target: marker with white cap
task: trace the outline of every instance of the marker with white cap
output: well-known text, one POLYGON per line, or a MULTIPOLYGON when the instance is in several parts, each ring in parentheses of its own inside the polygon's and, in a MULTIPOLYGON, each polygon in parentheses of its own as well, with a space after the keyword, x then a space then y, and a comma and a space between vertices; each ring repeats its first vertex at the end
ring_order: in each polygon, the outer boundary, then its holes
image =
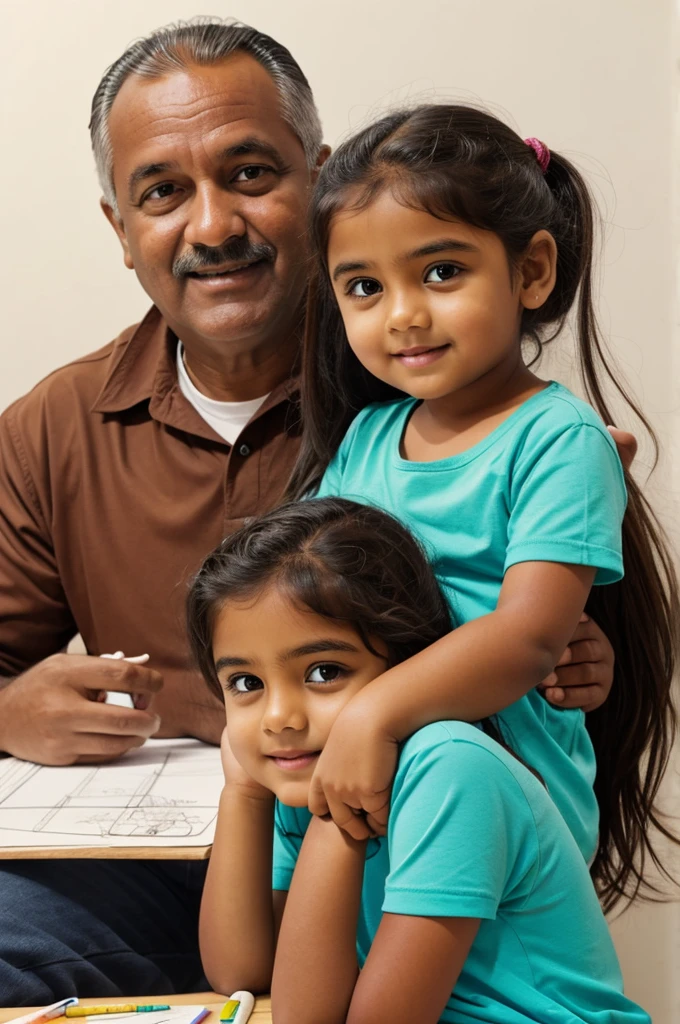
POLYGON ((220 1024, 246 1024, 252 1013, 254 1008, 255 1002, 253 994, 247 991, 242 990, 232 993, 229 999, 220 1012, 220 1024))
MULTIPOLYGON (((106 691, 105 703, 131 709, 134 709, 134 702, 133 697, 129 692, 111 691, 106 691)), ((125 657, 124 651, 118 651, 113 654, 101 654, 101 658, 117 660, 123 660, 131 664, 146 664, 149 659, 149 654, 144 654, 133 657, 125 657)))

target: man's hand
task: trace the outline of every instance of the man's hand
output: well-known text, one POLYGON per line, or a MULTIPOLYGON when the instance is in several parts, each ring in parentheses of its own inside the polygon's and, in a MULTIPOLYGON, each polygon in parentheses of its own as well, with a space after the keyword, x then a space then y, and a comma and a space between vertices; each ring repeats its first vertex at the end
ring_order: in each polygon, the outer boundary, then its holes
POLYGON ((615 442, 619 456, 624 469, 629 470, 636 456, 638 447, 637 438, 631 433, 609 425, 607 429, 615 442))
POLYGON ((613 682, 614 662, 614 651, 606 636, 597 624, 584 613, 568 646, 561 657, 554 672, 539 686, 549 702, 560 708, 580 708, 586 712, 594 710, 604 703, 608 696, 613 682))
POLYGON ((163 686, 162 675, 148 667, 90 656, 59 654, 47 658, 7 684, 0 692, 0 750, 11 755, 45 765, 67 765, 77 763, 101 763, 115 759, 130 749, 141 746, 160 727, 160 718, 149 709, 153 695, 163 686), (103 693, 106 689, 134 694, 135 709, 128 709, 103 703, 103 693))

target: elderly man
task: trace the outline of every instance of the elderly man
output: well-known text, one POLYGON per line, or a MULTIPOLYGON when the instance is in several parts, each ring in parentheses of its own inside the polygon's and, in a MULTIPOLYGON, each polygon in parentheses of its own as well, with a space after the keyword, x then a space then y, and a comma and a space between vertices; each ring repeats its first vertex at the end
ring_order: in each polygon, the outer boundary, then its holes
MULTIPOLYGON (((102 207, 123 248, 124 260, 155 304, 143 321, 110 344, 49 376, 0 418, 0 751, 52 765, 108 761, 154 736, 194 736, 217 743, 224 714, 190 666, 182 630, 185 583, 206 552, 244 519, 276 503, 296 456, 300 427, 295 376, 305 285, 304 207, 327 150, 308 81, 286 48, 248 26, 203 21, 160 31, 135 44, 107 71, 93 99, 91 133, 103 194, 102 207), (115 708, 96 699, 104 689, 135 693, 134 709, 115 708), (128 655, 150 653, 149 667, 102 660, 97 656, 120 649, 128 655), (89 655, 65 655, 62 650, 79 631, 89 655)), ((5 1005, 39 1003, 75 993, 101 997, 188 989, 202 982, 196 932, 204 868, 187 862, 6 862, 0 873, 0 998, 5 1005)), ((586 664, 564 668, 561 684, 611 683, 611 650, 593 624, 584 628, 586 664)), ((576 686, 566 702, 591 702, 593 687, 576 686)))

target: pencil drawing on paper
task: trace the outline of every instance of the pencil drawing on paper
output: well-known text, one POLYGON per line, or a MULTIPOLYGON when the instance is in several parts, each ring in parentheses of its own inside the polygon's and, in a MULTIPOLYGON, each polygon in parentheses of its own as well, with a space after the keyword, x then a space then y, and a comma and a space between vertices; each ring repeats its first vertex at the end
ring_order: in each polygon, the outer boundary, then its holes
POLYGON ((0 845, 51 845, 55 843, 78 845, 127 845, 152 840, 194 845, 212 842, 218 802, 223 780, 218 749, 192 740, 152 741, 113 764, 102 766, 45 767, 11 758, 0 762, 0 845))

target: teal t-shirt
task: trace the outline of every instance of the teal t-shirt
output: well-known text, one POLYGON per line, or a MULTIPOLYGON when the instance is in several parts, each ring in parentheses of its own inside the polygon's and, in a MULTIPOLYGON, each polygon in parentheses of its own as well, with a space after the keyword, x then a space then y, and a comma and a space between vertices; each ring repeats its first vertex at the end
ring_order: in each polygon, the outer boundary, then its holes
MULTIPOLYGON (((388 836, 368 843, 357 937, 357 956, 362 967, 384 912, 416 916, 482 918, 480 928, 455 988, 440 1019, 446 1022, 500 1024, 584 1024, 650 1024, 650 1017, 623 995, 621 974, 613 944, 585 864, 569 830, 541 783, 519 761, 475 726, 459 722, 436 722, 418 731, 403 745, 393 787, 388 836)), ((287 891, 310 816, 307 810, 277 804, 274 846, 273 888, 287 891)))
MULTIPOLYGON (((409 399, 369 406, 356 417, 323 478, 317 496, 341 496, 383 508, 404 523, 424 545, 457 625, 494 611, 506 569, 522 561, 551 561, 596 567, 596 584, 610 583, 622 577, 621 526, 627 498, 622 469, 614 443, 594 410, 559 384, 553 383, 524 403, 482 441, 461 454, 431 462, 408 461, 399 454, 404 429, 417 401, 409 399)), ((598 810, 594 794, 595 759, 582 711, 555 709, 535 690, 499 714, 497 722, 508 744, 542 776, 587 861, 593 856, 597 844, 598 810)))

